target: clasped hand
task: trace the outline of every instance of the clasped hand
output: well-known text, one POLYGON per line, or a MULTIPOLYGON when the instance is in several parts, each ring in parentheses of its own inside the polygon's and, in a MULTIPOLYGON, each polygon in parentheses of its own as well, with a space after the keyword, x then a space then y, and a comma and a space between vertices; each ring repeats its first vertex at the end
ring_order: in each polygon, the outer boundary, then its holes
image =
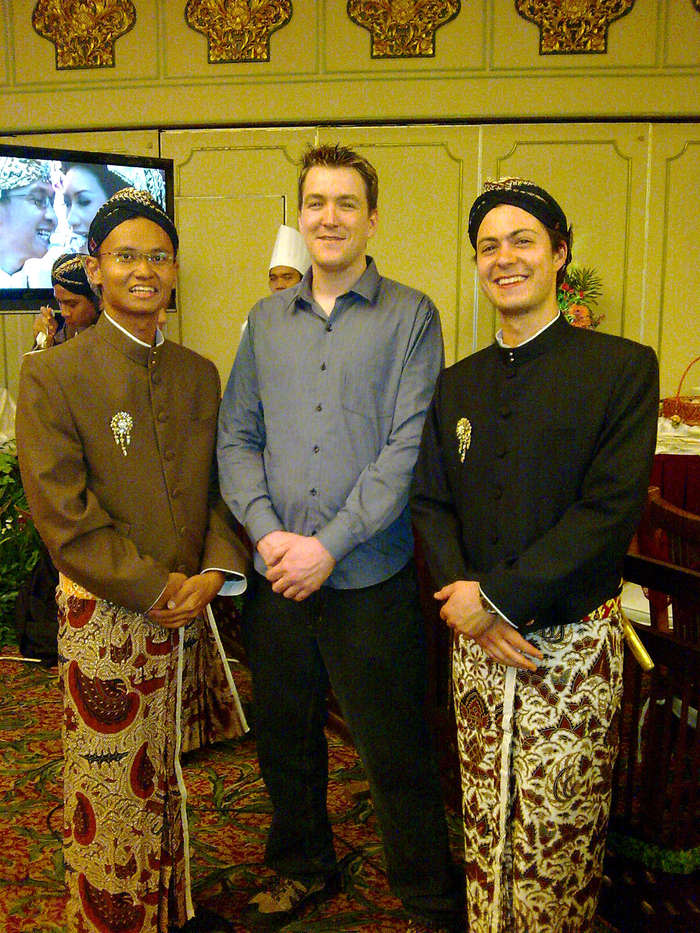
POLYGON ((273 591, 296 601, 302 601, 312 593, 318 590, 330 575, 335 565, 335 560, 322 543, 315 536, 305 536, 283 531, 275 531, 266 535, 258 541, 257 548, 267 567, 266 577, 271 584, 273 591))
POLYGON ((189 577, 181 573, 170 573, 165 589, 158 600, 147 614, 154 621, 167 628, 179 628, 201 613, 219 591, 225 580, 225 573, 215 570, 211 570, 189 577))
POLYGON ((507 666, 534 671, 538 668, 532 658, 544 659, 541 651, 522 637, 518 631, 500 616, 487 612, 481 604, 479 586, 476 581, 464 581, 460 580, 447 585, 433 595, 441 603, 440 616, 454 631, 477 642, 492 659, 507 666))

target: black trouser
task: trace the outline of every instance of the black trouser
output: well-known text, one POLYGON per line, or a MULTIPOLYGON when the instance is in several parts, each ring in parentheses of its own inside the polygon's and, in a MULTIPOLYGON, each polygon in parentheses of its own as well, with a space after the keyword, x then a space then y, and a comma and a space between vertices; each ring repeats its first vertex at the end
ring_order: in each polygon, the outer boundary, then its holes
POLYGON ((384 844, 389 881, 394 892, 412 913, 439 919, 461 915, 463 901, 448 847, 446 826, 435 762, 425 719, 425 640, 413 565, 409 565, 384 583, 356 590, 337 590, 325 587, 299 604, 274 593, 265 579, 256 574, 246 617, 247 637, 253 680, 256 737, 261 770, 273 804, 273 819, 266 850, 266 864, 283 875, 306 879, 331 876, 337 868, 326 804, 328 769, 327 746, 323 728, 325 717, 326 670, 367 773, 384 844))

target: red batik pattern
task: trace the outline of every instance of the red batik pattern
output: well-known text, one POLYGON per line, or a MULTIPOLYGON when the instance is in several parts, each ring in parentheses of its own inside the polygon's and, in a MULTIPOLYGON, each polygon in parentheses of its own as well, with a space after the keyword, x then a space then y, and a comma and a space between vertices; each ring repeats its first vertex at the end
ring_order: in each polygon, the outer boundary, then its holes
POLYGON ((180 795, 175 769, 178 635, 137 614, 83 593, 63 580, 58 592, 59 618, 59 666, 64 695, 64 856, 68 894, 66 933, 167 933, 170 924, 181 925, 186 922, 185 854, 180 795))
POLYGON ((590 929, 596 908, 610 805, 612 772, 617 754, 619 713, 622 690, 623 639, 618 602, 613 600, 580 623, 562 628, 553 639, 544 631, 527 636, 546 656, 537 673, 516 671, 512 710, 512 734, 502 731, 507 668, 491 660, 474 641, 463 637, 456 638, 453 665, 458 738, 462 776, 469 933, 581 933, 590 929), (502 743, 511 743, 506 759, 507 779, 502 785, 502 743), (505 806, 505 838, 500 838, 501 806, 505 806), (501 786, 507 787, 508 800, 502 801, 501 786))

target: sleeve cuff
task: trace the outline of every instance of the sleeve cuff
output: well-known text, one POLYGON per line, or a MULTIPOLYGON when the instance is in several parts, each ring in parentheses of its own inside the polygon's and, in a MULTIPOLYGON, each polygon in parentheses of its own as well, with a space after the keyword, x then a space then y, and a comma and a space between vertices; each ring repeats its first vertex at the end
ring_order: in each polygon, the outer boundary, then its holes
POLYGON ((158 603, 162 596, 165 591, 167 584, 162 589, 156 598, 151 604, 145 612, 147 613, 151 611, 156 604, 158 603))
POLYGON ((499 609, 487 595, 480 586, 479 591, 482 598, 498 615, 500 617, 510 625, 517 630, 517 626, 499 609))
POLYGON ((247 580, 244 575, 236 572, 232 572, 224 568, 214 567, 207 567, 200 572, 204 573, 210 571, 218 571, 226 575, 226 579, 219 590, 217 595, 224 596, 235 596, 243 594, 247 588, 247 580))

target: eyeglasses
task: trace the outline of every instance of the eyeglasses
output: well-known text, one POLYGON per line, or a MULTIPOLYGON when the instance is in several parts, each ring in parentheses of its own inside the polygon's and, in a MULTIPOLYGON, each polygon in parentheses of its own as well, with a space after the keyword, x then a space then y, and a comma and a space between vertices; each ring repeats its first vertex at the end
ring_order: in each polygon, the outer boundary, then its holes
POLYGON ((166 251, 158 250, 150 252, 145 252, 129 249, 109 251, 101 251, 95 255, 100 256, 108 255, 113 257, 116 263, 129 266, 137 264, 144 260, 150 265, 156 267, 165 267, 170 265, 174 262, 175 258, 173 254, 166 251))
POLYGON ((37 209, 41 211, 46 211, 49 207, 53 209, 54 203, 54 196, 52 196, 41 194, 19 194, 7 193, 3 196, 8 199, 20 199, 28 201, 37 209))

